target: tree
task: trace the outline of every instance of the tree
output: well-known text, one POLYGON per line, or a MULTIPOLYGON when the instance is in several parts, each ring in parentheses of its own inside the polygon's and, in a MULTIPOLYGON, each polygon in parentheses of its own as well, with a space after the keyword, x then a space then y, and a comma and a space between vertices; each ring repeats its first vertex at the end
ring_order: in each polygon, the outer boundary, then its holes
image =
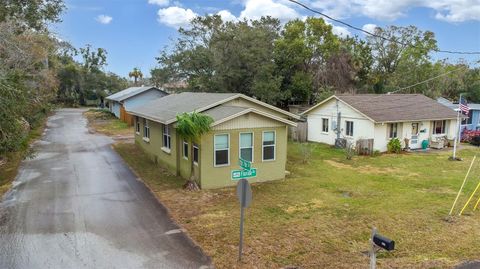
POLYGON ((45 30, 48 23, 51 22, 60 22, 60 15, 65 8, 65 6, 62 0, 2 0, 2 4, 0 6, 0 23, 8 21, 14 22, 16 25, 16 30, 20 32, 28 29, 41 30, 45 30))
POLYGON ((373 81, 377 92, 381 93, 395 90, 402 86, 412 84, 421 80, 429 75, 422 76, 423 72, 431 68, 430 52, 438 48, 434 33, 429 31, 422 31, 414 26, 402 27, 390 26, 385 28, 376 27, 375 32, 376 36, 368 36, 367 41, 372 50, 372 53, 375 59, 373 67, 374 68, 373 81), (384 38, 376 37, 383 36, 384 38))
POLYGON ((157 59, 163 74, 170 74, 170 81, 187 81, 190 91, 209 92, 233 92, 242 93, 272 103, 276 103, 283 98, 278 82, 282 79, 275 72, 276 68, 273 60, 273 44, 278 35, 280 24, 278 20, 269 17, 254 21, 222 22, 220 15, 195 18, 188 29, 180 28, 178 38, 172 51, 164 50, 157 59))
MULTIPOLYGON (((201 113, 195 112, 189 113, 183 113, 177 116, 177 125, 176 130, 178 135, 183 139, 190 142, 191 148, 191 159, 191 175, 189 179, 184 186, 187 189, 194 190, 198 190, 199 188, 194 172, 193 147, 193 143, 197 143, 201 136, 207 133, 211 130, 211 124, 213 123, 213 119, 209 116, 201 113)), ((179 145, 182 143, 176 143, 179 145)))
POLYGON ((138 78, 142 78, 143 76, 142 72, 137 68, 136 67, 128 74, 130 78, 134 77, 134 84, 136 87, 137 83, 138 78))
POLYGON ((322 18, 308 18, 304 21, 300 20, 294 20, 287 23, 281 33, 281 37, 275 40, 274 56, 274 60, 277 66, 279 75, 283 77, 281 89, 289 99, 289 101, 302 103, 307 102, 314 101, 321 90, 327 88, 325 76, 326 65, 331 57, 338 53, 340 46, 340 40, 332 31, 332 26, 327 24, 322 18))

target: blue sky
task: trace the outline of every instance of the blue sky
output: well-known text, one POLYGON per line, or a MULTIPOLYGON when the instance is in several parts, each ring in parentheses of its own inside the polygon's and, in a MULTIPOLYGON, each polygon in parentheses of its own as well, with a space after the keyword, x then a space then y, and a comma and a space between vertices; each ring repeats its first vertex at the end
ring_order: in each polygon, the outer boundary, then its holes
MULTIPOLYGON (((133 67, 139 67, 145 75, 149 74, 149 70, 157 65, 155 58, 164 47, 173 45, 177 28, 187 24, 189 20, 196 15, 213 14, 219 13, 224 19, 233 20, 241 18, 255 19, 263 15, 271 15, 284 21, 314 15, 285 0, 231 0, 219 1, 211 0, 189 1, 149 0, 66 0, 67 9, 63 16, 63 22, 52 26, 52 30, 62 39, 71 42, 76 48, 88 44, 108 50, 108 65, 106 69, 125 77, 133 67)), ((460 0, 456 1, 442 0, 399 0, 395 1, 381 0, 299 0, 333 17, 341 19, 351 24, 368 29, 374 25, 383 26, 394 24, 402 26, 415 25, 420 29, 434 31, 441 50, 480 51, 480 0, 460 0)), ((464 56, 469 62, 480 60, 480 55, 472 56, 465 56, 442 54, 434 54, 435 59, 450 58, 453 62, 464 56)), ((363 34, 333 22, 335 32, 340 35, 349 34, 363 36, 363 34)))

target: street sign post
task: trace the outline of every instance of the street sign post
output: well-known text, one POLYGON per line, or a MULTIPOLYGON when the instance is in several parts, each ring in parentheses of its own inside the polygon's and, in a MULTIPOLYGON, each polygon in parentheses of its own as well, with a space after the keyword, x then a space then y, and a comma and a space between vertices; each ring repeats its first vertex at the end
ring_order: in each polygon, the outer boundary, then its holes
POLYGON ((257 173, 257 172, 256 168, 252 168, 249 170, 232 170, 231 173, 231 179, 234 180, 240 180, 240 179, 256 177, 257 173))
POLYGON ((240 231, 239 252, 239 256, 238 260, 241 261, 243 245, 243 236, 244 214, 244 209, 250 205, 252 198, 252 193, 251 188, 247 180, 249 178, 256 177, 257 173, 256 168, 251 168, 251 162, 240 158, 238 163, 241 169, 242 170, 231 170, 231 180, 238 180, 236 191, 240 204, 241 209, 240 220, 240 231))
POLYGON ((243 245, 243 235, 244 213, 244 209, 250 205, 252 198, 252 193, 251 188, 248 182, 245 178, 241 178, 237 184, 236 192, 240 203, 241 208, 240 223, 240 231, 239 252, 239 259, 237 260, 241 261, 243 245))

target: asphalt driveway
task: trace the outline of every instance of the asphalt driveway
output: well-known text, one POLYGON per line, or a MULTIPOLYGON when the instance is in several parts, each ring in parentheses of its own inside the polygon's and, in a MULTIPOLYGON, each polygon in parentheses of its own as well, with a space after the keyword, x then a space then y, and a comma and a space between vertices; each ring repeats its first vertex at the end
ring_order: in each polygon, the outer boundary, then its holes
POLYGON ((37 152, 35 158, 23 162, 13 188, 4 198, 0 206, 0 268, 210 268, 210 260, 169 218, 165 209, 136 177, 117 154, 110 147, 112 140, 106 136, 88 133, 81 109, 62 109, 49 119, 44 136, 35 145, 37 152))

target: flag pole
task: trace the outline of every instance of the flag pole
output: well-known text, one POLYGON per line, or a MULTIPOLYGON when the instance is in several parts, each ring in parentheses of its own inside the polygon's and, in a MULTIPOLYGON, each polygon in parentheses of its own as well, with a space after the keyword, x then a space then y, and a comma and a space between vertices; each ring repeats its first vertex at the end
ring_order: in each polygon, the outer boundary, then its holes
POLYGON ((460 109, 462 94, 460 94, 459 103, 459 105, 457 113, 457 128, 456 133, 454 139, 453 155, 452 158, 454 160, 456 160, 456 155, 457 141, 460 142, 460 127, 461 129, 460 120, 460 109))

